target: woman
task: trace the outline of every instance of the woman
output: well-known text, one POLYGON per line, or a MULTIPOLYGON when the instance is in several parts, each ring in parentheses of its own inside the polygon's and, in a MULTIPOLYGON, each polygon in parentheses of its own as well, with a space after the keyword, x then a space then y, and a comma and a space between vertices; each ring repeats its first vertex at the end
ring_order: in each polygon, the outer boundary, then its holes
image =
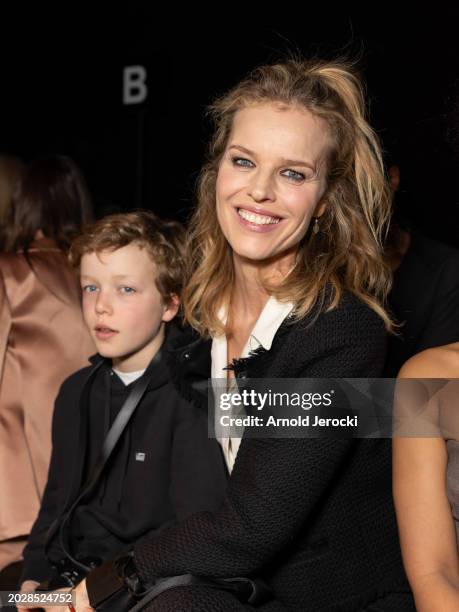
POLYGON ((10 210, 14 193, 19 185, 25 170, 25 165, 19 158, 8 155, 0 154, 0 250, 3 250, 3 242, 7 231, 6 224, 10 210))
POLYGON ((89 198, 83 177, 73 161, 65 157, 54 157, 33 162, 26 171, 17 196, 13 201, 5 246, 7 252, 0 254, 0 479, 2 486, 0 501, 0 569, 20 559, 25 540, 36 517, 47 475, 51 443, 51 422, 54 400, 61 383, 71 373, 85 364, 95 349, 82 320, 78 283, 66 259, 66 249, 82 224, 89 220, 91 213, 89 198))
POLYGON ((452 612, 459 609, 459 422, 457 412, 459 365, 459 342, 427 350, 411 358, 402 368, 399 374, 403 395, 408 401, 402 403, 399 409, 412 415, 412 407, 419 415, 420 408, 425 405, 423 425, 435 428, 427 437, 395 437, 393 443, 394 475, 394 494, 404 562, 418 610, 432 612, 452 612), (453 379, 447 382, 435 380, 405 381, 412 378, 421 379, 453 379))
MULTIPOLYGON (((371 377, 380 375, 385 353, 385 328, 391 325, 382 305, 389 283, 389 273, 382 259, 379 239, 390 211, 378 142, 365 119, 361 84, 347 63, 293 60, 282 64, 260 67, 211 107, 216 127, 199 185, 198 204, 192 223, 190 252, 191 274, 184 303, 186 318, 200 336, 178 340, 171 357, 182 392, 200 402, 199 383, 209 377, 228 377, 228 387, 237 379, 297 377, 371 377)), ((264 611, 351 610, 413 610, 412 600, 402 567, 391 495, 390 446, 386 440, 260 439, 221 440, 231 478, 225 502, 216 514, 198 514, 152 538, 139 542, 124 571, 146 583, 160 577, 189 574, 213 579, 239 577, 261 578, 273 592, 256 608, 264 611)), ((248 593, 243 604, 232 593, 200 584, 166 590, 147 605, 146 610, 195 610, 230 611, 254 609, 248 593)), ((102 566, 86 580, 93 608, 107 596, 110 569, 102 566)), ((78 590, 78 612, 87 608, 84 582, 78 590)))

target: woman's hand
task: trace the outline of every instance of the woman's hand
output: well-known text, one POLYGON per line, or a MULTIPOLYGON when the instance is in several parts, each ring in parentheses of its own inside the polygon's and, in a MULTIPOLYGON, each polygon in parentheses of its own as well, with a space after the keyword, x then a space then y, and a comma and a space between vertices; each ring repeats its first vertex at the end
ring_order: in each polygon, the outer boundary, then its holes
POLYGON ((93 612, 93 608, 90 605, 86 585, 86 580, 81 581, 75 589, 75 605, 74 607, 76 612, 93 612))
MULTIPOLYGON (((26 610, 29 612, 33 611, 58 612, 65 612, 66 608, 62 604, 58 606, 51 605, 47 606, 32 604, 18 604, 17 608, 19 612, 25 612, 26 610)), ((40 583, 35 581, 25 581, 21 586, 21 593, 31 593, 35 592, 36 588, 40 583)), ((68 593, 72 590, 69 588, 61 588, 48 593, 68 593)))
MULTIPOLYGON (((20 590, 21 593, 31 593, 35 591, 36 587, 40 584, 38 581, 31 580, 27 580, 22 583, 20 590)), ((34 608, 29 607, 25 607, 20 604, 16 605, 18 612, 22 612, 25 610, 33 610, 34 608)), ((34 609, 38 609, 40 608, 36 608, 34 609)))
POLYGON ((21 590, 20 588, 21 593, 25 593, 34 592, 36 588, 40 583, 37 581, 31 580, 27 580, 22 583, 21 588, 21 590))

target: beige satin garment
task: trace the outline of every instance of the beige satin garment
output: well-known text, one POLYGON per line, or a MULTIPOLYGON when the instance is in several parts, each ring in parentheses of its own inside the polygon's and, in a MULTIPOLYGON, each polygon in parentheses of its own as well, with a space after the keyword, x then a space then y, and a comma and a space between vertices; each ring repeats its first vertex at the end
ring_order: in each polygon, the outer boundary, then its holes
POLYGON ((0 542, 29 533, 38 512, 41 498, 46 481, 51 448, 51 425, 54 401, 61 384, 68 375, 88 364, 88 357, 96 352, 82 319, 79 289, 76 276, 69 266, 64 254, 48 239, 36 241, 29 252, 30 266, 23 254, 0 254, 0 542))

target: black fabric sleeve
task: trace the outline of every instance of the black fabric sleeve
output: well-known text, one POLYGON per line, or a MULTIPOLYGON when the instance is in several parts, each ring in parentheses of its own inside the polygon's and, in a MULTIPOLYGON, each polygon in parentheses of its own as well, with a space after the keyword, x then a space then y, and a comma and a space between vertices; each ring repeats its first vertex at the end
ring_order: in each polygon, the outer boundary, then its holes
POLYGON ((186 573, 219 577, 242 576, 254 573, 274 557, 295 535, 312 510, 335 473, 335 469, 352 449, 352 441, 312 440, 242 440, 225 503, 217 513, 198 513, 185 520, 180 524, 163 532, 158 538, 138 543, 135 549, 135 562, 142 579, 186 573), (315 474, 313 479, 309 478, 311 473, 315 474))
POLYGON ((207 428, 207 415, 204 411, 181 399, 176 414, 174 432, 172 444, 172 454, 170 488, 170 494, 177 518, 181 520, 194 513, 205 510, 214 511, 221 505, 226 491, 228 479, 227 472, 220 446, 215 439, 209 439, 207 428))
MULTIPOLYGON (((150 580, 155 576, 171 576, 186 573, 219 577, 242 576, 256 573, 266 564, 274 560, 281 550, 294 541, 295 536, 313 514, 320 499, 332 484, 338 470, 345 466, 360 442, 354 440, 306 439, 243 439, 230 480, 228 492, 222 507, 214 514, 208 512, 195 514, 177 525, 169 527, 155 538, 146 538, 138 542, 134 550, 134 560, 142 580, 150 580)), ((385 342, 383 327, 372 312, 362 306, 324 316, 302 336, 295 339, 285 350, 294 355, 300 343, 309 343, 309 358, 304 361, 304 371, 296 372, 296 377, 361 377, 374 376, 382 364, 384 353, 380 354, 385 342)))
POLYGON ((52 450, 47 482, 36 521, 33 526, 26 546, 23 553, 24 563, 20 584, 26 580, 33 580, 41 582, 49 578, 51 567, 44 553, 44 547, 48 530, 50 526, 58 515, 60 456, 59 449, 62 443, 59 438, 62 433, 60 425, 65 402, 61 386, 61 388, 55 402, 52 426, 52 450))

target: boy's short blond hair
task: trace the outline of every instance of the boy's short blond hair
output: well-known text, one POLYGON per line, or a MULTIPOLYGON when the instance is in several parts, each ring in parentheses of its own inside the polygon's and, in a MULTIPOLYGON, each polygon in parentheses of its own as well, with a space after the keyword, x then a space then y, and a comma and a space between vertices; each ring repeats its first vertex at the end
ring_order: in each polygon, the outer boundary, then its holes
POLYGON ((105 251, 113 251, 131 244, 135 244, 141 248, 146 248, 156 266, 157 272, 155 280, 156 286, 166 305, 173 295, 180 297, 182 292, 184 279, 184 257, 185 231, 182 225, 176 221, 162 220, 149 210, 139 210, 132 212, 109 215, 92 224, 85 227, 80 235, 73 241, 69 253, 69 259, 71 264, 75 269, 79 269, 82 257, 86 254, 105 251))

